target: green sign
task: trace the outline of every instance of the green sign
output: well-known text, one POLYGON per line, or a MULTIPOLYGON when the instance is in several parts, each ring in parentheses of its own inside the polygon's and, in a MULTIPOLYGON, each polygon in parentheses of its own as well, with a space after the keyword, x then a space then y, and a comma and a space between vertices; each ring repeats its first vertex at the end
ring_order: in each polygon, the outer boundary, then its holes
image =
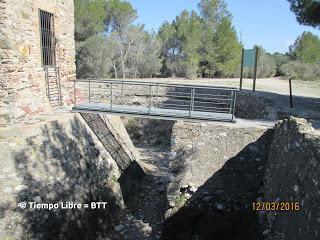
POLYGON ((243 67, 255 67, 256 50, 257 49, 246 49, 244 50, 243 61, 243 67))

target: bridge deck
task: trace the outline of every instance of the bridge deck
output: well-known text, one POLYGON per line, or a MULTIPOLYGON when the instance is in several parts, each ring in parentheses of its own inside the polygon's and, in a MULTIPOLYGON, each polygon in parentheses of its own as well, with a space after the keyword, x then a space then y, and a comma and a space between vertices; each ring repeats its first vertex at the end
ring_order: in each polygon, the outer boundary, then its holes
POLYGON ((122 80, 78 79, 75 83, 74 89, 75 95, 73 111, 77 112, 104 113, 122 115, 127 115, 139 117, 165 119, 169 119, 217 121, 235 121, 234 113, 235 111, 236 95, 237 89, 229 88, 220 88, 209 86, 188 85, 178 84, 172 84, 157 82, 142 82, 122 80))
POLYGON ((142 106, 112 105, 112 110, 110 104, 90 103, 82 103, 84 104, 79 104, 75 107, 73 107, 73 112, 82 112, 101 113, 105 113, 121 115, 129 115, 133 116, 149 118, 172 119, 187 119, 215 121, 235 121, 232 114, 212 112, 192 111, 191 112, 186 110, 161 108, 150 107, 150 113, 148 107, 142 106))

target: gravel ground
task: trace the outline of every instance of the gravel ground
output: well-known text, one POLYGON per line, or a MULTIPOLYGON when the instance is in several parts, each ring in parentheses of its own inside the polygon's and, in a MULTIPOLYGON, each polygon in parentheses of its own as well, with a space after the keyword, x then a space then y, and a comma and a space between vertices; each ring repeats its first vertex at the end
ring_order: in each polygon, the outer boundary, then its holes
POLYGON ((167 185, 169 180, 167 176, 169 163, 167 152, 156 148, 144 147, 138 148, 140 154, 142 163, 146 169, 147 175, 143 182, 141 192, 134 197, 133 199, 126 203, 127 208, 126 213, 120 221, 119 225, 116 226, 112 234, 113 238, 111 239, 120 240, 124 239, 127 240, 138 240, 160 239, 162 226, 164 219, 164 214, 167 209, 167 202, 166 193, 167 185))

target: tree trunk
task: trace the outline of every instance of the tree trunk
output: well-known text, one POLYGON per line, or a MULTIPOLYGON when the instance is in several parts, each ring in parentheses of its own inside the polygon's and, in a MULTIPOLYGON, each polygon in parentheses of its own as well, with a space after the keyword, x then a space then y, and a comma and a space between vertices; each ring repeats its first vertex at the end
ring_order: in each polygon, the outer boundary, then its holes
POLYGON ((118 79, 116 66, 114 62, 113 67, 116 80, 117 79, 118 79))

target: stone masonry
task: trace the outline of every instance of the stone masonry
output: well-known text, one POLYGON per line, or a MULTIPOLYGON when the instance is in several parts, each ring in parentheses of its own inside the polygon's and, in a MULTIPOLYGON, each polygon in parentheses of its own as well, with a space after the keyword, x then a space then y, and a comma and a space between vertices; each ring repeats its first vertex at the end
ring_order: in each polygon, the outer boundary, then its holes
POLYGON ((55 0, 51 1, 37 0, 24 0, 20 1, 0 0, 0 28, 1 32, 0 57, 0 84, 0 124, 4 125, 12 122, 21 121, 22 119, 29 118, 37 114, 51 112, 52 110, 46 95, 45 76, 41 61, 41 49, 39 19, 39 10, 43 10, 54 14, 54 27, 56 42, 56 55, 57 65, 60 69, 61 82, 62 88, 62 98, 63 104, 70 104, 72 97, 72 85, 71 80, 75 79, 75 54, 74 31, 74 8, 72 0, 55 0))

